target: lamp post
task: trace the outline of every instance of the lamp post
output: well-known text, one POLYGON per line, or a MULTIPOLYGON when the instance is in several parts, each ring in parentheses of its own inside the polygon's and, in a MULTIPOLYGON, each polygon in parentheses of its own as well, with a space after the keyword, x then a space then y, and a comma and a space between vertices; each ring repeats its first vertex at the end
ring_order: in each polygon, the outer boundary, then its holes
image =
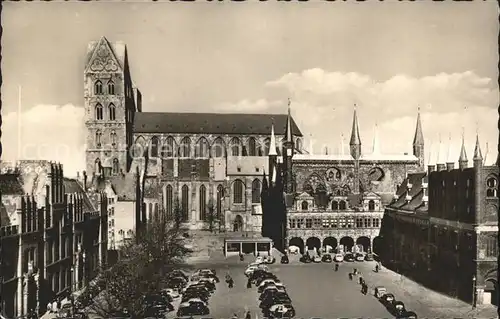
POLYGON ((70 291, 71 295, 70 300, 71 304, 72 314, 73 316, 75 313, 75 309, 74 294, 76 286, 75 285, 75 271, 74 266, 71 266, 71 270, 70 268, 71 274, 71 289, 70 291))
POLYGON ((475 306, 476 300, 476 277, 474 274, 472 280, 473 285, 472 296, 472 309, 474 309, 476 305, 475 306))

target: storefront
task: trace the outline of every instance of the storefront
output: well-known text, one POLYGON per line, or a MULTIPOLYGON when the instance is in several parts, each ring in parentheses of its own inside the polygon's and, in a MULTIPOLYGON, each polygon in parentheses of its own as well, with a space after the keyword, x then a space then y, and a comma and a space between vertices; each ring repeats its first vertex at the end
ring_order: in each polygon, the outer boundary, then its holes
POLYGON ((243 254, 252 254, 255 256, 259 255, 263 256, 272 255, 273 242, 270 238, 262 237, 255 238, 245 237, 241 237, 239 238, 226 238, 224 241, 224 254, 226 257, 238 255, 243 254))

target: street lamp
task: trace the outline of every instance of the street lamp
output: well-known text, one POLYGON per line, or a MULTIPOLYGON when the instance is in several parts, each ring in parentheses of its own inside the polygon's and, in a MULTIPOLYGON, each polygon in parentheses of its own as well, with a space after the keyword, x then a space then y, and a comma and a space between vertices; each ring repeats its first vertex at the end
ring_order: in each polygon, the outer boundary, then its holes
POLYGON ((476 277, 474 274, 472 280, 473 285, 472 296, 472 309, 474 309, 476 305, 475 306, 476 300, 476 277))
POLYGON ((74 294, 76 286, 75 279, 75 271, 74 266, 71 266, 71 281, 72 279, 71 285, 71 289, 70 291, 71 295, 70 299, 71 303, 72 315, 76 314, 75 313, 75 309, 74 294))

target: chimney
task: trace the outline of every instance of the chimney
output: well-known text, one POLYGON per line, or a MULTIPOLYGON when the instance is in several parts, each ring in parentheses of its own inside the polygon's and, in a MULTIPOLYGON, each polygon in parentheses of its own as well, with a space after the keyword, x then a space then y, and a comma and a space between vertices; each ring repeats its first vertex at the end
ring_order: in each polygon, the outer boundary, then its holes
POLYGON ((447 164, 446 162, 446 167, 447 171, 450 171, 454 169, 454 163, 452 162, 448 162, 447 164))
POLYGON ((429 163, 428 168, 428 176, 430 176, 432 172, 434 172, 436 169, 435 165, 430 165, 429 163))
POLYGON ((86 171, 83 171, 83 186, 85 191, 87 191, 87 176, 86 171))
POLYGON ((439 162, 436 166, 438 172, 440 172, 446 170, 446 164, 441 163, 440 165, 439 162))

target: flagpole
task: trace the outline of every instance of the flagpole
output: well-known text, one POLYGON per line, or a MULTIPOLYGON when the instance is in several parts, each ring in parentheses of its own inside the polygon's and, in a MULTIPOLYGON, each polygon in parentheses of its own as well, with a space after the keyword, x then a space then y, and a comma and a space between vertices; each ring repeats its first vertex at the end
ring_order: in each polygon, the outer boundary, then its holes
POLYGON ((17 159, 20 160, 21 158, 21 153, 22 129, 22 122, 21 118, 22 106, 22 88, 20 84, 18 87, 18 110, 17 121, 18 119, 17 128, 17 148, 18 154, 17 159))

